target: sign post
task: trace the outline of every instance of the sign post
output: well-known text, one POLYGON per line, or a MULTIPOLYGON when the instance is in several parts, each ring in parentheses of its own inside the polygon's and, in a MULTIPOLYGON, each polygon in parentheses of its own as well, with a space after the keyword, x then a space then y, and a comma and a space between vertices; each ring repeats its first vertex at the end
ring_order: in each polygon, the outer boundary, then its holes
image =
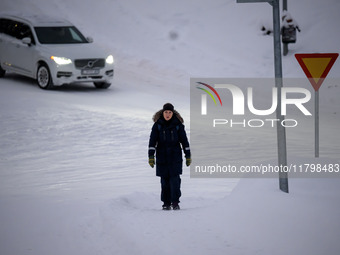
MULTIPOLYGON (((281 53, 280 30, 280 9, 279 0, 235 0, 239 3, 245 3, 266 2, 273 6, 273 11, 274 45, 275 84, 278 89, 278 102, 281 102, 282 74, 282 62, 281 53)), ((277 125, 277 130, 278 152, 278 165, 283 167, 287 166, 286 138, 286 134, 285 129, 282 125, 277 125)), ((287 193, 289 192, 288 185, 288 176, 287 172, 279 171, 279 184, 280 190, 287 193)), ((281 113, 281 103, 279 103, 276 112, 277 119, 281 122, 284 121, 284 117, 281 113)))
MULTIPOLYGON (((288 43, 283 43, 283 55, 285 56, 287 55, 289 50, 288 47, 288 43)), ((288 11, 288 5, 287 0, 283 0, 283 9, 284 11, 288 11)))
POLYGON ((313 53, 311 54, 294 54, 297 60, 315 91, 315 114, 314 112, 315 118, 315 157, 319 157, 319 89, 331 69, 339 54, 337 53, 313 53))

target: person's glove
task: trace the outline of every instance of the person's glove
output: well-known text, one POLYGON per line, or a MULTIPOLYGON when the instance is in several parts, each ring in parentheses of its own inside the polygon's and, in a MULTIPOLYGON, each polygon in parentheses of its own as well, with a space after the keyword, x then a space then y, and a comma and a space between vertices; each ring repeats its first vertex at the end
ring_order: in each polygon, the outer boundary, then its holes
POLYGON ((191 158, 187 157, 189 158, 186 158, 186 166, 190 166, 191 162, 192 162, 191 158))
POLYGON ((149 159, 149 165, 153 168, 155 164, 155 160, 154 156, 150 156, 149 159))

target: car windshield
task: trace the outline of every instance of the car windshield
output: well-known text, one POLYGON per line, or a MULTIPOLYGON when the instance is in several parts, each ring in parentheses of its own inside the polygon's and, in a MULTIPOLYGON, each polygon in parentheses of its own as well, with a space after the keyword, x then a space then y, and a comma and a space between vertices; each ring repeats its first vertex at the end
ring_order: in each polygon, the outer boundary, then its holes
POLYGON ((89 43, 86 39, 80 32, 77 28, 73 26, 68 26, 70 27, 35 27, 35 29, 38 39, 41 44, 64 44, 85 43, 89 43))

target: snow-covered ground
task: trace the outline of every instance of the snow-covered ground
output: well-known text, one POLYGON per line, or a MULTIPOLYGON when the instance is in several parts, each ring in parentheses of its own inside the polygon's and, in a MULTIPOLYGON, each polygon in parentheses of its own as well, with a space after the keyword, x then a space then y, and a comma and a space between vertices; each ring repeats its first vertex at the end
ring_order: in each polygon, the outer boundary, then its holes
MULTIPOLYGON (((340 214, 340 179, 289 179, 290 193, 286 194, 278 190, 278 179, 197 179, 189 177, 189 168, 183 168, 181 211, 162 212, 159 198, 160 184, 154 172, 147 164, 147 146, 153 115, 166 102, 172 102, 185 119, 186 128, 190 136, 190 98, 189 91, 190 77, 273 77, 273 37, 261 35, 261 25, 270 26, 272 19, 272 8, 268 3, 248 4, 236 4, 236 0, 162 0, 130 1, 108 0, 96 1, 76 0, 44 1, 40 0, 3 0, 0 11, 16 11, 61 15, 72 21, 87 35, 93 36, 96 42, 114 53, 116 64, 114 83, 109 90, 97 90, 91 85, 69 85, 50 91, 40 90, 33 80, 9 73, 0 82, 0 255, 119 254, 308 254, 339 254, 340 214)), ((301 0, 288 2, 291 14, 296 18, 302 30, 295 45, 290 45, 290 54, 282 59, 284 77, 305 77, 293 53, 324 52, 339 52, 340 36, 338 31, 340 4, 337 0, 301 0)), ((313 158, 313 119, 303 120, 301 128, 287 130, 288 162, 293 163, 339 163, 340 141, 338 130, 340 123, 340 85, 327 78, 320 90, 320 159, 313 158)), ((232 133, 226 147, 231 161, 249 162, 249 154, 257 161, 276 163, 276 133, 272 132, 232 133), (243 160, 239 152, 248 156, 243 160)), ((328 78, 340 78, 339 58, 329 74, 328 78)))

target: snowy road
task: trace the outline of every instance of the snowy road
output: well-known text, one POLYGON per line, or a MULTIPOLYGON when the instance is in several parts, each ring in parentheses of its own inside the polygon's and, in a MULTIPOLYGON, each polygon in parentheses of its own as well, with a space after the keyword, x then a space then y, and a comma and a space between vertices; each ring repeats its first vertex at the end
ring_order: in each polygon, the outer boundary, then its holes
MULTIPOLYGON (((147 161, 147 146, 149 134, 152 124, 151 118, 154 112, 150 109, 155 106, 154 111, 161 107, 162 103, 158 105, 154 103, 148 104, 148 95, 138 99, 141 95, 127 88, 122 89, 118 86, 106 91, 96 89, 91 85, 76 85, 66 86, 53 91, 45 91, 38 89, 32 80, 19 77, 10 73, 6 79, 1 80, 2 91, 1 96, 1 149, 1 194, 25 194, 29 193, 42 194, 54 194, 62 192, 73 194, 78 193, 84 195, 106 194, 110 197, 120 195, 125 192, 132 192, 140 189, 145 191, 158 190, 159 185, 153 169, 149 168, 147 161)), ((188 109, 184 109, 184 116, 188 114, 188 109)))

